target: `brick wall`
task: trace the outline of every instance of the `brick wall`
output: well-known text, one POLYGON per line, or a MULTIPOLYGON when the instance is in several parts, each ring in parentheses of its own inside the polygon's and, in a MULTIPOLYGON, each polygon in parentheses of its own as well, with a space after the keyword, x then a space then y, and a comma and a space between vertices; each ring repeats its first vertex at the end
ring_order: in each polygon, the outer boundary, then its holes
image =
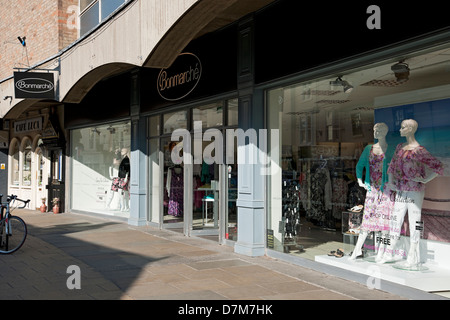
POLYGON ((77 39, 78 33, 77 28, 71 29, 67 26, 68 20, 72 19, 71 13, 67 13, 69 6, 74 5, 78 5, 78 0, 0 0, 0 80, 12 75, 14 67, 26 68, 28 64, 32 66, 55 54, 77 39), (20 44, 17 37, 26 37, 28 56, 29 63, 27 59, 26 51, 20 44))

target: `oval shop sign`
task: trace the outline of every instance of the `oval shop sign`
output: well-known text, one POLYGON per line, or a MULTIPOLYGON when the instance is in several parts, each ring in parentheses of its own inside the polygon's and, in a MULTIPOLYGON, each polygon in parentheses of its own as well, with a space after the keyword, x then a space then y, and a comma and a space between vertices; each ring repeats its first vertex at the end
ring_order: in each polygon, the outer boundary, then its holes
POLYGON ((35 73, 29 72, 27 73, 14 73, 15 83, 15 88, 16 98, 38 98, 54 98, 54 83, 53 74, 39 73, 35 73))
POLYGON ((160 71, 157 81, 157 88, 158 92, 163 99, 170 101, 174 101, 182 99, 190 94, 196 87, 200 81, 202 74, 202 65, 200 59, 195 55, 191 53, 181 53, 171 67, 160 71))

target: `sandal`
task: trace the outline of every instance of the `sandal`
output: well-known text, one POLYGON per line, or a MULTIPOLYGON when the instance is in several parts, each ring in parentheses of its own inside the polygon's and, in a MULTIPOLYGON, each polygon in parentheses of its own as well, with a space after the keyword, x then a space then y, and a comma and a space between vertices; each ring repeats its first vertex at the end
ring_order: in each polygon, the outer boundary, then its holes
POLYGON ((328 254, 328 256, 335 256, 336 252, 337 251, 330 251, 328 254))
POLYGON ((361 212, 364 207, 363 205, 359 205, 355 206, 348 210, 351 212, 353 212, 357 213, 361 212))
POLYGON ((337 250, 335 254, 336 257, 341 258, 344 256, 344 251, 340 249, 337 249, 337 250))

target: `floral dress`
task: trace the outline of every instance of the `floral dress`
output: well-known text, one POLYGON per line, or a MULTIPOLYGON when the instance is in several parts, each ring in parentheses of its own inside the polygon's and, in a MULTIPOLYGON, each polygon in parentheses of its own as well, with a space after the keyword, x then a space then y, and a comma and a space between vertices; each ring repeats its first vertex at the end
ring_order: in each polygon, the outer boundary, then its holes
POLYGON ((403 144, 399 144, 396 149, 394 157, 388 169, 388 173, 393 174, 393 183, 396 190, 401 191, 412 191, 421 192, 425 190, 425 184, 411 180, 418 177, 426 178, 428 169, 442 176, 444 168, 442 163, 431 155, 423 146, 419 146, 411 150, 403 150, 403 144))
POLYGON ((184 179, 183 172, 178 173, 174 170, 172 170, 171 181, 171 185, 169 197, 168 210, 168 214, 177 217, 183 216, 183 210, 184 202, 183 198, 184 194, 184 179))
POLYGON ((370 175, 370 184, 371 188, 367 191, 364 208, 363 219, 361 226, 361 231, 366 231, 370 232, 375 231, 388 231, 389 229, 390 222, 389 218, 395 203, 392 201, 390 196, 391 192, 389 188, 381 190, 383 171, 382 173, 385 154, 376 155, 371 148, 369 157, 370 175))

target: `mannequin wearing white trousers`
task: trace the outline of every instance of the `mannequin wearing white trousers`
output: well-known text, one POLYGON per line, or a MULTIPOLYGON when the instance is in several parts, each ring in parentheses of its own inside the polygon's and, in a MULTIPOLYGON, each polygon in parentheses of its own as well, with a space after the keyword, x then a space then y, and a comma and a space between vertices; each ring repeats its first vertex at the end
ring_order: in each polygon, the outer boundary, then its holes
POLYGON ((382 257, 376 262, 385 263, 394 260, 395 246, 400 237, 401 228, 403 223, 406 212, 408 212, 409 225, 410 231, 410 247, 405 265, 405 267, 415 267, 421 263, 420 258, 419 242, 421 231, 416 228, 417 222, 421 222, 421 214, 425 191, 425 184, 437 177, 443 170, 442 164, 434 158, 416 141, 415 136, 418 126, 415 120, 409 119, 402 122, 400 133, 401 136, 406 138, 406 143, 397 146, 395 154, 396 159, 392 161, 388 171, 389 175, 389 185, 391 189, 396 191, 395 203, 392 215, 390 231, 391 245, 391 250, 387 250, 382 257))

